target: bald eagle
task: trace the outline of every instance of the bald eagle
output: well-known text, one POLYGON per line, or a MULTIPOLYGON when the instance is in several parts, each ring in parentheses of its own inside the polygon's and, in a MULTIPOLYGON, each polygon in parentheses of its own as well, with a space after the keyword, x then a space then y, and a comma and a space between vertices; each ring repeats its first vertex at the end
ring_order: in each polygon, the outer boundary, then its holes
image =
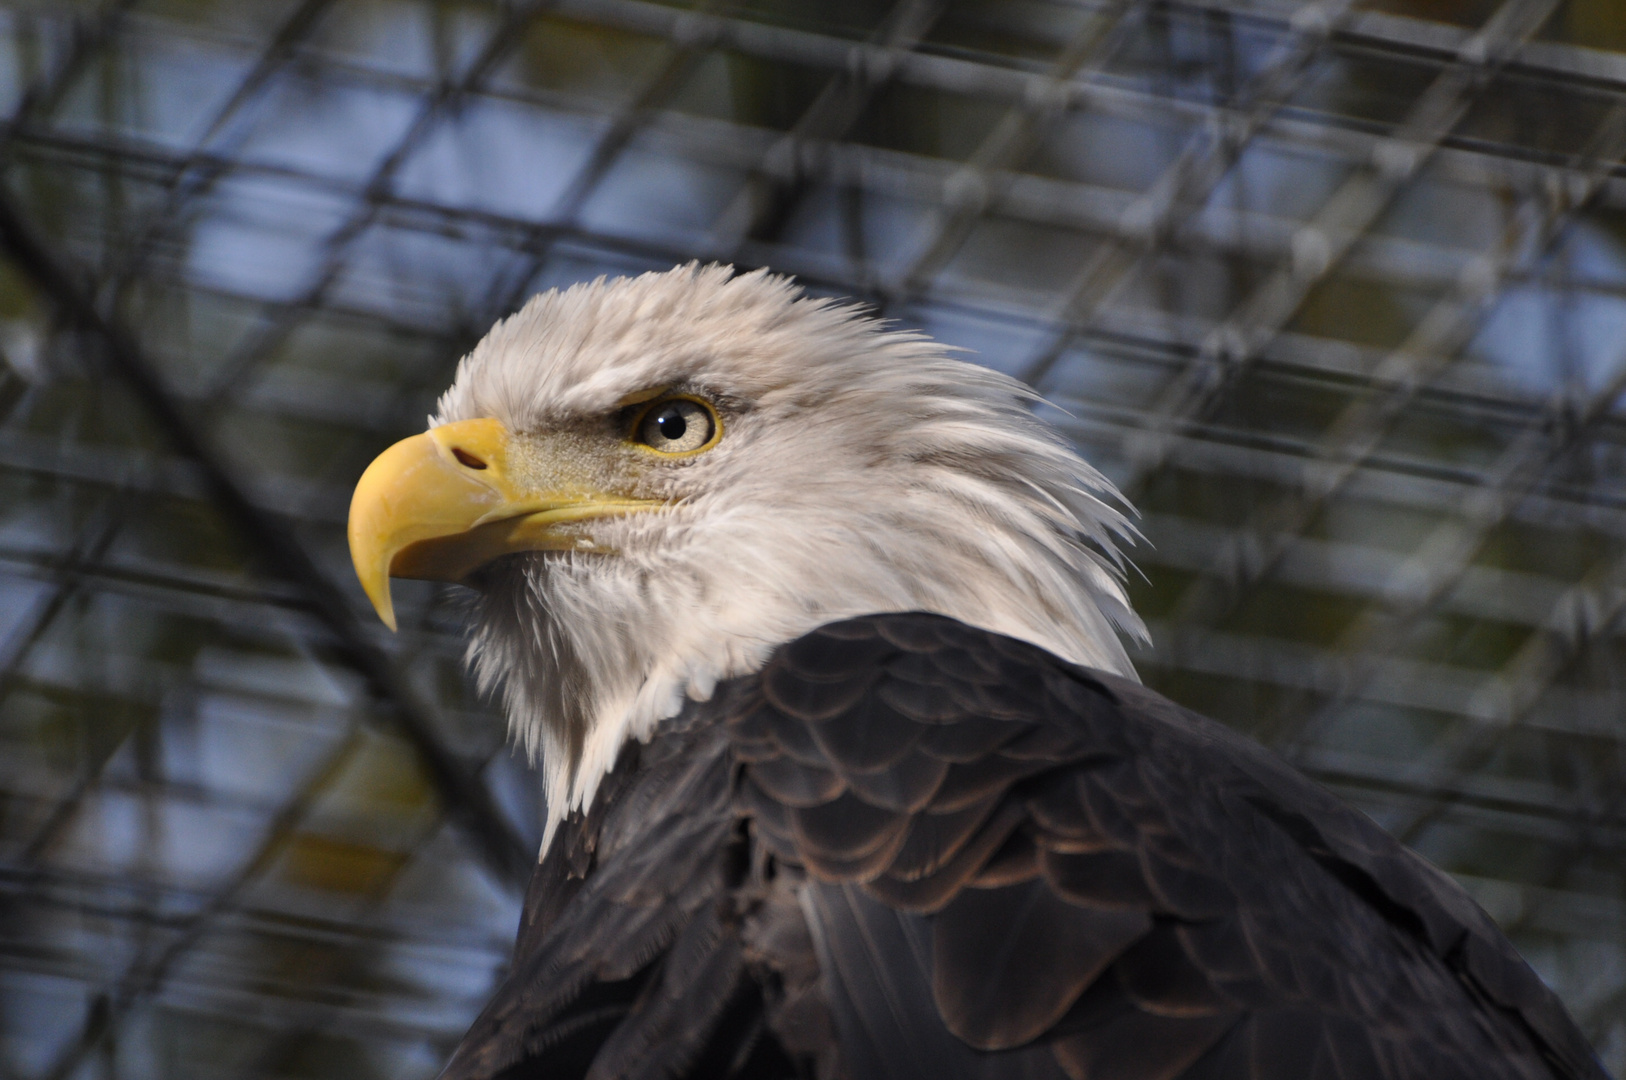
POLYGON ((546 293, 500 324, 463 360, 427 431, 387 449, 357 483, 348 530, 357 573, 382 619, 393 627, 391 576, 456 581, 473 587, 468 660, 481 688, 500 692, 515 739, 541 762, 548 818, 510 972, 447 1065, 446 1078, 658 1077, 1153 1080, 1607 1080, 1583 1035, 1485 914, 1450 879, 1260 747, 1140 686, 1120 638, 1145 636, 1124 591, 1122 547, 1134 534, 1115 489, 1035 416, 1023 385, 767 273, 693 266, 546 293))

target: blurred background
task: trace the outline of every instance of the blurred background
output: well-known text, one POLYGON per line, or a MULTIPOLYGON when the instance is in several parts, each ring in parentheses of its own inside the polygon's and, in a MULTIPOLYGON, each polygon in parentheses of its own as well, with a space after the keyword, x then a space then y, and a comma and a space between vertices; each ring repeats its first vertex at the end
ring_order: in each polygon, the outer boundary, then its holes
POLYGON ((0 5, 0 952, 0 1078, 430 1078, 502 973, 538 837, 535 783, 460 670, 458 589, 398 583, 402 634, 383 633, 350 573, 342 528, 352 483, 375 452, 420 427, 457 358, 500 316, 540 289, 703 258, 770 266, 936 336, 1039 388, 1053 418, 1143 511, 1132 591, 1154 639, 1135 659, 1146 682, 1271 744, 1462 880, 1566 1001, 1613 1071, 1626 1072, 1626 71, 1626 0, 467 0, 8 0, 0 5))

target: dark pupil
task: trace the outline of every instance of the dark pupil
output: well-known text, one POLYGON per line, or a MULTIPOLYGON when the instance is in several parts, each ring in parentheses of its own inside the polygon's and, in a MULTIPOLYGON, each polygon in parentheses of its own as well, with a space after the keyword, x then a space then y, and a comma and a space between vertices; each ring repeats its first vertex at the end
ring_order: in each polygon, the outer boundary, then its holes
POLYGON ((675 408, 663 411, 657 418, 656 422, 662 436, 667 440, 675 441, 681 438, 686 432, 687 424, 681 412, 675 408))

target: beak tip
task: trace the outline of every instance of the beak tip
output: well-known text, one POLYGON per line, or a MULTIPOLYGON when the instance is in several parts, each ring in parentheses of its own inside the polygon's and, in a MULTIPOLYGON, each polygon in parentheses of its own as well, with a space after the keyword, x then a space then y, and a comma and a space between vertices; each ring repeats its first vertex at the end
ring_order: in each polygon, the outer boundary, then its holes
POLYGON ((379 588, 365 588, 368 598, 380 620, 393 633, 398 631, 398 624, 389 585, 389 580, 386 576, 382 581, 379 588))
POLYGON ((397 621, 393 606, 390 579, 387 570, 380 572, 370 565, 372 560, 358 558, 355 560, 357 577, 368 600, 381 621, 393 632, 397 632, 397 621))

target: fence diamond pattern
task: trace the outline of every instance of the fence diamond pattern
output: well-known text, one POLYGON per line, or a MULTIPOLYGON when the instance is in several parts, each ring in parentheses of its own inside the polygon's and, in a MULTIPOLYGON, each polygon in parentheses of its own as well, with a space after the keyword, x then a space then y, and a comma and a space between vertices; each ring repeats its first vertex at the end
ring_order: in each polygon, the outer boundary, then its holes
POLYGON ((538 835, 535 785, 461 674, 457 589, 398 583, 401 635, 376 627, 349 572, 342 527, 352 481, 377 450, 420 427, 454 362, 493 320, 545 287, 703 258, 770 266, 940 337, 1043 391, 1052 417, 1143 511, 1133 591, 1155 640, 1136 660, 1148 683, 1271 744, 1464 881, 1569 1004, 1613 1071, 1626 1071, 1626 144, 1626 7, 1613 0, 177 0, 0 3, 0 892, 0 1075, 22 1078, 431 1077, 502 971, 538 835))

